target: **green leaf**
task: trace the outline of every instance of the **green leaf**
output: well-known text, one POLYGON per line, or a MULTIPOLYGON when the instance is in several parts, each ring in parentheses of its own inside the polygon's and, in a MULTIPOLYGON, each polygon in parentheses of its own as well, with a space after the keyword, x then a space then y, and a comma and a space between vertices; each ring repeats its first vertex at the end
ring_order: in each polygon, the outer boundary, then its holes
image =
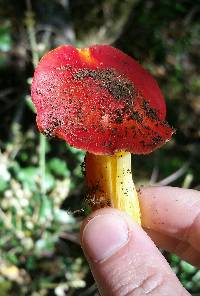
POLYGON ((12 285, 11 281, 5 280, 2 278, 0 278, 0 292, 1 290, 0 295, 3 296, 7 296, 11 294, 9 292, 12 286, 12 285))
POLYGON ((81 150, 80 150, 68 145, 69 144, 65 144, 67 145, 67 149, 73 154, 76 156, 77 160, 80 160, 78 161, 82 162, 84 161, 85 153, 86 152, 84 152, 81 150))
POLYGON ((6 260, 15 265, 18 265, 19 261, 18 257, 13 253, 9 252, 8 252, 5 257, 6 259, 6 260))
POLYGON ((179 264, 180 260, 180 258, 174 254, 171 254, 170 258, 171 260, 170 259, 171 262, 172 267, 173 266, 179 264))
POLYGON ((18 180, 22 182, 24 186, 29 188, 32 191, 36 191, 37 189, 36 182, 38 178, 39 172, 39 168, 37 167, 33 167, 32 166, 25 168, 21 168, 18 173, 18 180))
MULTIPOLYGON (((30 166, 31 167, 24 168, 20 168, 19 172, 18 173, 18 180, 22 182, 24 186, 24 187, 28 187, 31 191, 37 191, 38 189, 38 182, 39 184, 40 177, 38 178, 39 174, 40 176, 40 171, 38 167, 34 167, 30 166)), ((45 175, 44 184, 46 191, 48 191, 52 189, 55 185, 55 180, 53 176, 47 172, 45 175)))
POLYGON ((37 256, 41 256, 44 253, 49 252, 53 252, 55 247, 55 242, 56 244, 57 239, 56 237, 52 237, 52 234, 47 232, 43 235, 43 237, 36 241, 35 246, 35 252, 37 256))
POLYGON ((7 52, 11 49, 12 44, 11 39, 10 32, 8 24, 4 24, 0 29, 0 51, 7 52))
POLYGON ((31 98, 28 94, 25 98, 27 106, 28 106, 33 113, 36 113, 36 110, 31 98))
POLYGON ((52 207, 52 203, 48 197, 46 196, 42 196, 41 204, 40 209, 39 218, 40 222, 48 222, 48 221, 53 219, 52 207))
POLYGON ((6 190, 8 186, 8 182, 7 182, 3 179, 0 177, 0 192, 2 192, 6 190))
POLYGON ((196 274, 192 277, 192 281, 199 287, 200 287, 200 269, 197 273, 196 271, 196 274))
POLYGON ((57 222, 64 224, 74 223, 75 221, 72 215, 71 215, 66 211, 61 209, 57 209, 56 211, 55 209, 55 217, 54 217, 57 222))
POLYGON ((55 180, 53 175, 47 172, 46 172, 44 180, 44 183, 45 189, 47 192, 53 189, 55 185, 55 180))
POLYGON ((37 266, 36 258, 33 256, 28 256, 26 261, 26 265, 27 269, 32 270, 34 270, 37 266))
POLYGON ((183 268, 181 269, 187 273, 194 273, 197 269, 192 265, 182 260, 180 263, 180 266, 183 268))
POLYGON ((47 165, 50 171, 54 174, 58 176, 65 177, 69 177, 70 173, 68 168, 66 162, 63 161, 58 158, 52 158, 48 163, 47 165))

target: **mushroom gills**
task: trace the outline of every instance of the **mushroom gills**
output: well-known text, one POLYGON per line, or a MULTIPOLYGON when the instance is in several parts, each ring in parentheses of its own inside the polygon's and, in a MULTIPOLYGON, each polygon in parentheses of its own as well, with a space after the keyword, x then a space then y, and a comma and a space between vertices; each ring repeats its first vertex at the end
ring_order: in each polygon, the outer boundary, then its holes
POLYGON ((132 177, 131 166, 131 154, 128 152, 118 152, 112 156, 102 155, 98 155, 92 154, 87 152, 85 159, 86 178, 87 194, 87 201, 89 205, 94 210, 102 207, 111 206, 120 210, 124 211, 130 215, 137 223, 141 224, 141 217, 138 197, 132 177))

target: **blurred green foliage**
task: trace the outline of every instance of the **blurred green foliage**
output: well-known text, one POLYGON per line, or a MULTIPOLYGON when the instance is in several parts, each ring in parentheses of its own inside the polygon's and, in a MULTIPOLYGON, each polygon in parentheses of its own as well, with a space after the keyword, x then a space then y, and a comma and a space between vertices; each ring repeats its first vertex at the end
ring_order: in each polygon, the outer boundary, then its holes
MULTIPOLYGON (((135 156, 133 162, 137 184, 161 183, 191 188, 200 189, 200 179, 199 168, 200 156, 199 152, 200 146, 200 81, 199 66, 200 62, 199 17, 200 12, 198 2, 187 0, 180 1, 164 0, 159 1, 145 0, 101 0, 97 1, 85 0, 22 1, 0 0, 0 99, 1 106, 0 139, 0 295, 30 295, 34 296, 53 295, 99 295, 79 245, 78 238, 79 225, 83 215, 84 184, 80 165, 84 158, 84 153, 54 139, 42 141, 36 128, 34 110, 30 97, 30 84, 34 69, 33 62, 50 49, 61 44, 73 44, 77 46, 88 46, 95 43, 112 44, 138 59, 157 79, 165 95, 168 107, 168 121, 178 130, 173 140, 160 150, 145 156, 135 156)), ((163 253, 181 281, 192 295, 200 295, 200 271, 173 254, 163 253)))
POLYGON ((11 49, 12 41, 11 43, 10 29, 8 23, 5 22, 3 26, 0 29, 0 51, 7 52, 11 49))

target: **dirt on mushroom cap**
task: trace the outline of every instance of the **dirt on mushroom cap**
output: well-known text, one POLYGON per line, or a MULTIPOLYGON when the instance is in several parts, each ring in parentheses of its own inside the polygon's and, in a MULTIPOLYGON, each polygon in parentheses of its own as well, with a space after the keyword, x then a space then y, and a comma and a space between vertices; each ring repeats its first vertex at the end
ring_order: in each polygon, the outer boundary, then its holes
POLYGON ((72 146, 97 154, 106 154, 110 155, 118 151, 127 151, 138 154, 148 153, 159 147, 171 138, 173 131, 169 126, 165 120, 165 103, 159 87, 155 81, 137 62, 118 50, 109 46, 94 46, 82 51, 70 46, 62 46, 46 54, 41 60, 35 72, 32 87, 32 98, 37 110, 37 123, 40 131, 49 136, 56 136, 63 139, 72 146))

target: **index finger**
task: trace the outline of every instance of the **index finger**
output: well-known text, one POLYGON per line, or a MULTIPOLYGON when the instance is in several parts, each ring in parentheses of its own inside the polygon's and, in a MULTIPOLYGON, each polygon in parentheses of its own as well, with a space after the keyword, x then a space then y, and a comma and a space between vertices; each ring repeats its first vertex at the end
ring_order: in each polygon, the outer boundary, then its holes
POLYGON ((174 252, 177 247, 178 241, 176 245, 176 240, 183 242, 182 247, 186 244, 189 244, 197 253, 200 252, 200 192, 190 189, 186 189, 164 186, 162 187, 152 187, 141 189, 140 194, 140 201, 142 216, 142 226, 153 233, 157 233, 159 237, 158 240, 164 240, 164 244, 170 246, 167 248, 174 252), (174 250, 173 247, 173 242, 174 244, 174 250))

